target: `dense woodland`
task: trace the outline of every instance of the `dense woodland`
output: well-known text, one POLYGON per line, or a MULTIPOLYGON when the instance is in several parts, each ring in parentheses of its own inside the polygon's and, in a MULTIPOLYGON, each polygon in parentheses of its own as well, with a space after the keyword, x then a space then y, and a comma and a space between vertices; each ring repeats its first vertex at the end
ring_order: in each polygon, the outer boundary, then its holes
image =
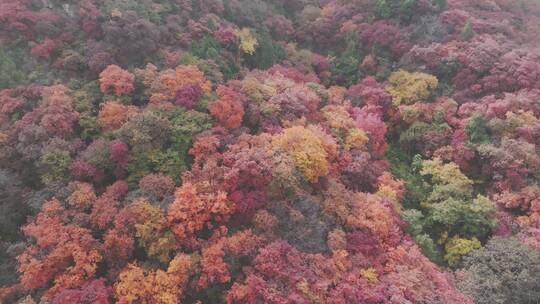
POLYGON ((387 304, 538 304, 540 295, 540 0, 0 0, 0 303, 40 304, 174 303, 387 304))

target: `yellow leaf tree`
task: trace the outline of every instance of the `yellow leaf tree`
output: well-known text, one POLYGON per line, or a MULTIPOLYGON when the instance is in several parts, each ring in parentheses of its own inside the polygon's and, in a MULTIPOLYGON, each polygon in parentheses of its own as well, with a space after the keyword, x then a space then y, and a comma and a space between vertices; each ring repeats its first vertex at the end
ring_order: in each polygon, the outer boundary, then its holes
POLYGON ((120 273, 119 278, 114 287, 116 296, 120 303, 143 303, 170 304, 179 303, 184 291, 185 286, 189 279, 190 274, 196 269, 198 260, 185 254, 178 254, 170 263, 167 271, 150 269, 144 268, 134 264, 129 265, 120 273))
POLYGON ((258 44, 257 40, 255 36, 249 28, 244 28, 241 30, 236 31, 236 36, 239 40, 239 46, 240 50, 246 54, 253 55, 255 51, 258 44))
POLYGON ((329 165, 327 159, 327 154, 320 139, 310 130, 301 126, 296 126, 284 130, 282 134, 275 136, 272 142, 275 146, 280 148, 287 152, 294 160, 295 164, 308 180, 313 183, 317 182, 319 178, 328 174, 329 170, 329 165))
POLYGON ((393 96, 393 103, 396 107, 402 104, 410 104, 427 99, 430 95, 432 90, 436 89, 438 85, 438 81, 436 77, 425 73, 417 72, 410 73, 404 70, 400 70, 391 74, 388 80, 389 84, 384 88, 393 96))

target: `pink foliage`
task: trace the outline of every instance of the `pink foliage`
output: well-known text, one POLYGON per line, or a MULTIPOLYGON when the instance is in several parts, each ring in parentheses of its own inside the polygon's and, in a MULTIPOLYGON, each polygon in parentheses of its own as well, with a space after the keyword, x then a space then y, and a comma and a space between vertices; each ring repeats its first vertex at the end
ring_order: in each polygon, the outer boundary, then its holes
POLYGON ((2 0, 0 3, 0 20, 1 28, 0 32, 4 37, 4 34, 22 33, 28 40, 33 40, 37 38, 38 34, 36 27, 37 23, 52 25, 59 24, 62 19, 59 15, 48 9, 42 9, 38 11, 32 10, 30 8, 31 1, 23 0, 2 0))
POLYGON ((161 198, 173 194, 175 189, 175 185, 172 179, 166 175, 160 174, 150 174, 143 177, 139 182, 139 187, 144 191, 151 194, 161 198))
POLYGON ((198 22, 191 19, 188 20, 187 29, 189 33, 190 33, 192 37, 197 38, 202 38, 204 35, 209 33, 210 31, 206 26, 199 22, 198 22))
POLYGON ((70 304, 74 303, 87 304, 107 304, 111 303, 112 295, 112 288, 106 285, 105 279, 96 279, 85 283, 78 289, 66 289, 61 291, 56 295, 52 301, 52 304, 70 304))
POLYGON ((122 200, 126 195, 128 191, 128 185, 125 181, 121 180, 115 182, 111 185, 107 187, 105 191, 102 195, 103 197, 107 197, 116 200, 122 200))
POLYGON ((360 253, 366 256, 371 256, 376 255, 379 251, 379 242, 376 237, 368 233, 360 231, 355 231, 357 232, 348 233, 346 237, 347 239, 347 251, 354 253, 360 253))
POLYGON ((110 159, 115 162, 120 163, 127 162, 128 158, 129 148, 123 141, 119 140, 115 140, 111 142, 109 147, 110 151, 110 159))
POLYGON ((101 230, 104 230, 110 226, 118 212, 120 201, 124 198, 128 191, 128 184, 124 181, 115 181, 112 185, 108 186, 103 194, 94 202, 91 214, 90 215, 90 221, 93 226, 94 227, 101 230))
POLYGON ((176 99, 175 104, 191 110, 196 106, 203 93, 202 89, 199 84, 195 83, 193 84, 189 84, 182 87, 176 92, 176 99))
POLYGON ((294 30, 292 22, 288 19, 281 15, 276 15, 269 17, 264 23, 272 32, 277 38, 281 38, 282 39, 293 34, 294 30))
POLYGON ((382 118, 384 113, 386 113, 391 105, 392 99, 391 95, 385 91, 382 85, 378 84, 374 77, 369 76, 365 78, 357 84, 350 87, 348 91, 348 97, 354 100, 358 99, 361 101, 362 109, 365 112, 374 114, 378 117, 382 118))
POLYGON ((62 42, 48 38, 45 38, 43 42, 32 47, 31 52, 32 55, 37 58, 42 59, 48 60, 51 59, 51 53, 56 50, 62 47, 62 42))
POLYGON ((219 42, 224 45, 229 45, 233 43, 236 39, 235 30, 233 27, 229 26, 220 26, 218 30, 214 31, 213 35, 215 39, 219 42))
POLYGON ((81 16, 82 22, 82 28, 85 33, 90 37, 97 38, 101 35, 97 19, 102 15, 99 9, 93 1, 85 1, 80 3, 79 10, 79 16, 81 16))
POLYGON ((319 83, 320 81, 317 76, 313 73, 308 71, 302 71, 301 69, 292 67, 288 67, 278 64, 276 64, 266 71, 272 75, 280 74, 288 78, 300 83, 312 82, 319 83))
POLYGON ((261 301, 272 303, 305 303, 311 297, 315 297, 326 303, 427 303, 472 304, 472 300, 456 291, 449 277, 439 271, 437 267, 423 256, 418 248, 410 242, 389 251, 388 255, 370 264, 365 259, 358 256, 348 259, 351 255, 337 252, 329 256, 318 254, 307 254, 299 251, 284 241, 276 241, 261 249, 254 261, 254 268, 246 277, 243 283, 235 283, 227 295, 227 303, 253 303, 261 301), (371 269, 372 277, 367 276, 361 269, 371 269))
POLYGON ((528 228, 528 229, 524 231, 520 234, 520 238, 523 243, 528 246, 534 249, 540 254, 540 228, 528 228))
POLYGON ((362 30, 360 34, 362 41, 368 49, 378 46, 388 48, 397 58, 408 51, 411 47, 407 40, 407 39, 398 26, 386 21, 377 21, 372 24, 362 24, 362 30))
POLYGON ((497 92, 504 91, 509 92, 521 89, 529 89, 537 86, 540 69, 540 64, 538 64, 540 57, 525 51, 514 50, 502 56, 495 66, 490 70, 490 74, 482 79, 483 89, 488 92, 497 92))
POLYGON ((275 95, 270 98, 269 103, 275 106, 279 109, 280 118, 284 120, 294 120, 295 118, 306 117, 311 117, 316 111, 321 101, 320 97, 313 91, 304 86, 298 85, 287 89, 281 93, 275 95))
POLYGON ((236 211, 244 220, 248 220, 258 210, 265 206, 268 200, 267 195, 265 191, 253 191, 249 192, 235 191, 229 195, 229 199, 235 204, 236 211))
POLYGON ((98 178, 100 175, 98 169, 94 166, 83 160, 75 160, 71 165, 71 172, 74 177, 79 179, 94 178, 98 178))
POLYGON ((368 113, 362 108, 353 108, 353 116, 355 119, 357 126, 368 134, 370 139, 368 143, 371 149, 376 156, 382 156, 384 153, 387 147, 386 139, 385 138, 387 130, 387 126, 381 119, 377 114, 368 113))
POLYGON ((15 89, 5 89, 0 92, 0 113, 5 114, 10 114, 14 112, 23 107, 26 103, 25 99, 21 96, 17 96, 15 89))
POLYGON ((115 140, 110 143, 109 147, 110 159, 116 163, 115 174, 117 177, 121 177, 125 174, 125 169, 129 161, 129 146, 120 140, 115 140))

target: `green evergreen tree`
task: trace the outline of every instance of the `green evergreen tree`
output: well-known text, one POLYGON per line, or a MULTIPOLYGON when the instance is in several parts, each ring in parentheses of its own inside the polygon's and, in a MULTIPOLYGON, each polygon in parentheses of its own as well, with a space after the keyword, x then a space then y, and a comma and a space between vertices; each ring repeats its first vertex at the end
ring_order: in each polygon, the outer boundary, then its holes
POLYGON ((489 143, 490 139, 487 129, 485 119, 479 114, 475 114, 466 126, 465 131, 469 138, 467 143, 471 145, 476 145, 489 143))
POLYGON ((409 22, 415 14, 415 10, 418 4, 418 0, 378 0, 376 4, 376 16, 380 19, 389 19, 399 17, 402 21, 409 22))
POLYGON ((253 55, 246 58, 246 62, 250 68, 254 68, 263 69, 267 69, 278 63, 282 61, 286 58, 286 53, 282 46, 274 42, 267 28, 263 28, 262 30, 258 31, 257 40, 258 43, 256 51, 253 55))
POLYGON ((336 84, 346 86, 348 87, 356 83, 360 77, 360 72, 359 68, 360 60, 360 44, 356 32, 348 32, 345 39, 346 46, 345 51, 333 60, 331 67, 332 76, 330 80, 330 84, 336 84))
POLYGON ((447 8, 447 4, 446 0, 432 0, 432 4, 436 6, 441 10, 445 10, 447 8))
POLYGON ((234 77, 238 71, 238 68, 234 66, 233 62, 227 60, 221 56, 221 45, 213 37, 207 36, 199 40, 193 42, 191 46, 191 54, 199 58, 204 59, 210 59, 214 61, 219 67, 221 72, 224 75, 225 79, 230 79, 234 77))
POLYGON ((9 55, 7 51, 0 47, 0 90, 5 88, 12 87, 20 83, 24 78, 23 74, 17 66, 13 59, 9 55))
POLYGON ((464 26, 462 32, 462 36, 464 40, 468 41, 472 39, 475 35, 475 33, 470 22, 468 21, 464 26))

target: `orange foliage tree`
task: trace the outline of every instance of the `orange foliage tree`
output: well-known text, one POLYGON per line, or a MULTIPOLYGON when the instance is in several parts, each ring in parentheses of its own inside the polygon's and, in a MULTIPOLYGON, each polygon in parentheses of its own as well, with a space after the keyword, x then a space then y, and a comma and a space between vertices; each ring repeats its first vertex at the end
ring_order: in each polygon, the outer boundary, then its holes
POLYGON ((211 193, 199 192, 196 186, 190 183, 185 183, 175 192, 175 200, 170 206, 167 214, 167 218, 171 229, 179 240, 186 240, 202 229, 206 223, 209 225, 212 220, 219 222, 227 219, 231 214, 233 209, 224 192, 211 193))
POLYGON ((111 92, 117 96, 129 95, 134 89, 133 83, 136 76, 116 65, 110 65, 99 74, 100 83, 100 89, 103 94, 107 94, 111 93, 111 92))
POLYGON ((242 119, 244 115, 244 111, 242 101, 242 96, 227 87, 220 85, 217 90, 218 99, 208 105, 208 110, 219 122, 222 125, 226 128, 231 129, 237 128, 241 125, 242 119))
POLYGON ((35 244, 28 246, 24 252, 17 258, 20 264, 19 269, 21 276, 21 283, 27 288, 35 289, 43 287, 49 284, 53 285, 45 294, 46 299, 64 288, 74 288, 80 286, 87 280, 94 277, 98 263, 102 260, 101 247, 98 241, 92 235, 92 231, 67 222, 68 215, 61 203, 54 199, 45 203, 41 212, 34 222, 23 228, 24 233, 35 240, 35 244))
POLYGON ((69 89, 62 85, 54 85, 56 86, 47 87, 43 89, 40 108, 42 115, 40 125, 42 127, 51 134, 59 136, 65 135, 71 132, 74 124, 80 116, 73 108, 73 101, 69 89))
POLYGON ((133 106, 126 106, 118 102, 112 101, 101 104, 101 108, 98 117, 98 123, 101 128, 105 131, 112 131, 120 128, 128 119, 131 115, 137 113, 137 108, 133 106))
POLYGON ((195 65, 180 65, 174 69, 169 69, 159 72, 157 67, 152 64, 148 64, 145 69, 138 69, 134 72, 141 80, 144 85, 148 90, 148 95, 150 95, 150 102, 154 104, 158 104, 166 101, 170 102, 176 99, 177 92, 189 86, 197 86, 201 89, 203 94, 208 93, 212 90, 212 86, 211 82, 207 80, 203 72, 195 65))
POLYGON ((187 282, 191 273, 196 269, 197 263, 197 258, 184 254, 178 254, 171 262, 166 271, 160 270, 148 269, 132 264, 129 265, 120 273, 118 281, 114 286, 116 297, 120 303, 148 303, 163 304, 178 303, 182 297, 185 285, 187 282))

